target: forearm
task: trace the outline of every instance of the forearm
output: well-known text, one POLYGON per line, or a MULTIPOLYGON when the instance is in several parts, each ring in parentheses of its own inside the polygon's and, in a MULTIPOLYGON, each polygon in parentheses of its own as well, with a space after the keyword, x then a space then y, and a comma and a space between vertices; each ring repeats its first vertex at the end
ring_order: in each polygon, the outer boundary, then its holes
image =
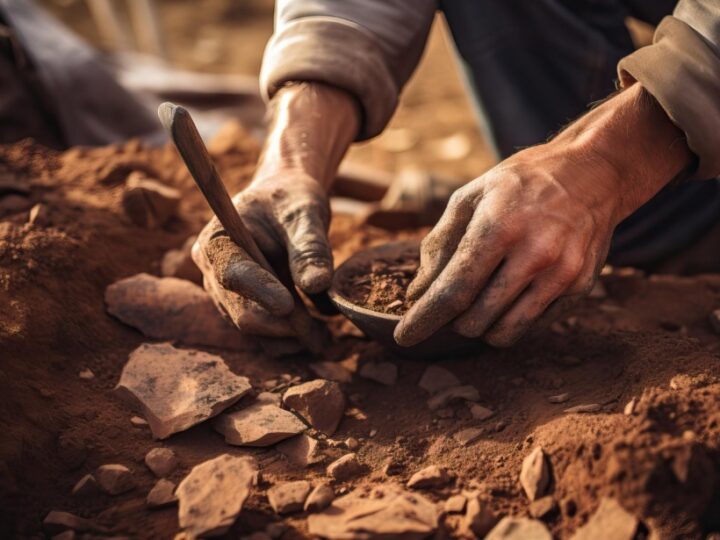
POLYGON ((355 99, 347 92, 322 83, 308 82, 289 85, 279 91, 271 103, 272 117, 271 127, 260 158, 256 175, 256 182, 282 171, 293 171, 305 174, 318 181, 327 191, 331 186, 341 160, 358 133, 360 122, 360 112, 355 99))

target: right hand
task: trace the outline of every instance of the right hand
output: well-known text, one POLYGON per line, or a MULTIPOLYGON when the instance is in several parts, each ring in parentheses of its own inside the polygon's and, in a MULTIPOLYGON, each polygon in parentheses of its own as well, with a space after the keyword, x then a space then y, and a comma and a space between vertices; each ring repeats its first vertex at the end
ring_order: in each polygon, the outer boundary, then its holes
MULTIPOLYGON (((333 268, 332 254, 327 236, 330 220, 330 207, 325 190, 319 182, 305 173, 294 170, 280 170, 268 175, 257 176, 248 187, 233 198, 236 209, 261 250, 281 278, 297 286, 307 294, 319 293, 329 289, 333 268)), ((258 264, 240 247, 232 241, 217 219, 213 217, 200 234, 192 250, 193 259, 203 273, 205 288, 218 308, 241 332, 256 337, 267 350, 275 355, 291 354, 301 349, 296 333, 287 319, 295 304, 293 296, 285 285, 258 264)))

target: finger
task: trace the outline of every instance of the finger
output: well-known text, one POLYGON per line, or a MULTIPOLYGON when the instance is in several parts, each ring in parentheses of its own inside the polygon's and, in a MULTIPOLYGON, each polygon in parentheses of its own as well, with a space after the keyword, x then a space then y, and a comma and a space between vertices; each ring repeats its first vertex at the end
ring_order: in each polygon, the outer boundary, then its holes
POLYGON ((507 253, 509 246, 496 227, 488 223, 483 217, 471 223, 459 244, 457 250, 438 277, 404 316, 393 333, 397 343, 403 346, 410 346, 421 342, 468 308, 507 253))
POLYGON ((409 286, 406 295, 408 300, 416 300, 423 295, 430 285, 442 271, 450 260, 458 245, 465 234, 473 215, 474 208, 471 200, 463 196, 463 191, 457 190, 449 200, 448 205, 438 223, 422 241, 420 253, 420 264, 417 274, 409 286))
POLYGON ((241 295, 258 303, 276 317, 282 317, 287 315, 292 311, 294 303, 291 293, 269 272, 256 263, 244 250, 224 234, 219 234, 207 241, 204 247, 204 251, 216 278, 223 288, 241 295))

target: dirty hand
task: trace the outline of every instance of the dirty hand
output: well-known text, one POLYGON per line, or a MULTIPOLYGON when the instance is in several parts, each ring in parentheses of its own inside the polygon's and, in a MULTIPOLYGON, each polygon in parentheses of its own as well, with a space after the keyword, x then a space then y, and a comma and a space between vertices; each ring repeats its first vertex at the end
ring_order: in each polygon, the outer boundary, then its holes
POLYGON ((468 337, 480 337, 493 346, 510 346, 544 314, 548 319, 590 290, 605 259, 615 226, 650 198, 693 160, 680 130, 672 124, 658 104, 638 83, 586 115, 550 142, 517 153, 482 176, 455 192, 438 224, 422 242, 420 268, 406 295, 415 302, 396 328, 395 337, 399 345, 410 346, 423 340, 450 321, 454 330, 468 337))
POLYGON ((254 178, 249 186, 233 198, 237 210, 259 247, 278 274, 280 280, 265 270, 229 238, 217 219, 213 218, 202 231, 193 249, 193 258, 203 274, 205 287, 220 310, 244 333, 261 338, 261 342, 283 352, 293 352, 298 349, 295 339, 296 334, 286 318, 293 309, 294 299, 288 288, 294 285, 307 294, 321 293, 330 286, 333 268, 332 255, 327 236, 330 220, 330 211, 327 194, 340 160, 355 136, 359 119, 354 100, 344 92, 325 85, 304 83, 283 88, 276 96, 274 106, 275 117, 254 178))

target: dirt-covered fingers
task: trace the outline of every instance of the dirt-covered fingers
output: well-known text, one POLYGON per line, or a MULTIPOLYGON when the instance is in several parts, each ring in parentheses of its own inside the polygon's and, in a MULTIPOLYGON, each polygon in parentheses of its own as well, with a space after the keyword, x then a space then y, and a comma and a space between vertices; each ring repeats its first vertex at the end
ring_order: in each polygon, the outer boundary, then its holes
POLYGON ((286 318, 277 317, 272 315, 257 303, 218 286, 216 290, 210 294, 226 315, 241 333, 251 336, 273 338, 295 337, 296 333, 286 318))

